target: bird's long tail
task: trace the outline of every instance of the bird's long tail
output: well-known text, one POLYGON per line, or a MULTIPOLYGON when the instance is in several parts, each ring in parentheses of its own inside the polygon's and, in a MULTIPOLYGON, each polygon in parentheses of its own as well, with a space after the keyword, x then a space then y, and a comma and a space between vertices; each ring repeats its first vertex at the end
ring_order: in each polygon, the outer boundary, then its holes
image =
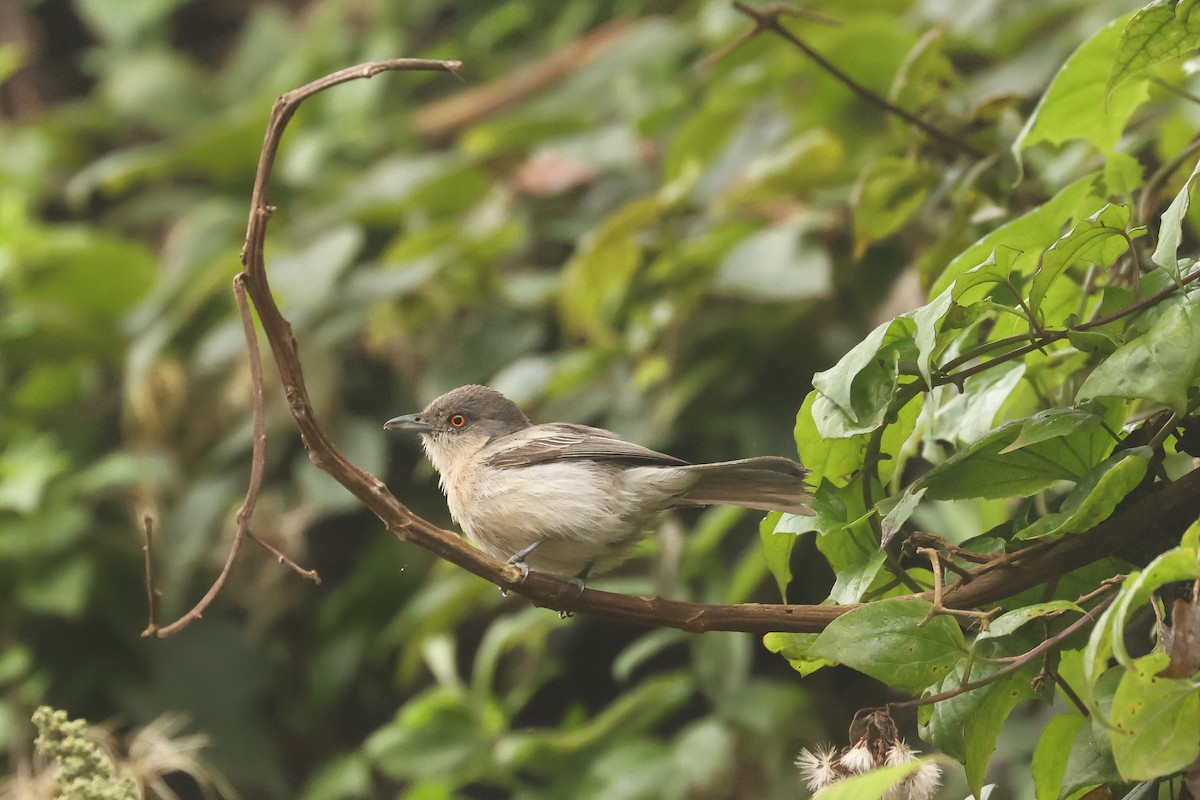
POLYGON ((779 511, 810 516, 814 512, 809 508, 812 498, 803 480, 807 472, 799 463, 783 457, 765 456, 725 462, 687 466, 685 470, 697 478, 675 501, 680 505, 730 504, 765 511, 779 511))

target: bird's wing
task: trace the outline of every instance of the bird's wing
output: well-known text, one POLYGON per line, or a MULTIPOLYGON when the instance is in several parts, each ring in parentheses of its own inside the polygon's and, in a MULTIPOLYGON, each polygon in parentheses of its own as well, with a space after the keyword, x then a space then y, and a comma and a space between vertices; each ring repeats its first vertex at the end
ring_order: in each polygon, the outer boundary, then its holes
POLYGON ((685 466, 688 462, 621 439, 609 431, 587 426, 565 423, 553 423, 532 426, 494 440, 484 448, 490 465, 501 467, 524 466, 562 460, 598 460, 640 465, 685 466))

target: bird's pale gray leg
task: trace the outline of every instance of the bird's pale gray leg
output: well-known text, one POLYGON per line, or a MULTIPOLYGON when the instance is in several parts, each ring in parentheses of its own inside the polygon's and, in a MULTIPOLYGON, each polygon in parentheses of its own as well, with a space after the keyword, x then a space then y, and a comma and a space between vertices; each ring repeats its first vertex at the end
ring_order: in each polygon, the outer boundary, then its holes
POLYGON ((544 539, 537 539, 529 545, 521 549, 512 555, 507 559, 507 563, 516 565, 520 570, 522 574, 522 583, 526 579, 529 573, 530 569, 528 565, 525 561, 526 557, 531 553, 545 541, 544 539))
MULTIPOLYGON (((595 561, 588 563, 578 574, 571 578, 568 582, 577 587, 581 595, 586 585, 586 579, 594 565, 595 561)), ((560 619, 565 619, 574 615, 568 611, 559 611, 560 619)))
POLYGON ((581 594, 586 586, 586 580, 591 570, 594 567, 595 561, 588 563, 579 573, 568 581, 577 587, 581 594))

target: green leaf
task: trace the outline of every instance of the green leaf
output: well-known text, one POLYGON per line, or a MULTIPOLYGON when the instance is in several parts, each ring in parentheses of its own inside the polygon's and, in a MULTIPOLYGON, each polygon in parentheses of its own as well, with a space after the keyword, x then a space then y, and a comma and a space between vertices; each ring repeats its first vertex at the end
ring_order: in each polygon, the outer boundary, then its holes
POLYGON ((364 742, 364 751, 375 767, 386 775, 396 779, 416 780, 454 774, 457 780, 465 782, 477 776, 486 760, 490 744, 464 700, 439 689, 432 689, 405 704, 392 722, 376 731, 364 742))
POLYGON ((695 693, 695 676, 678 673, 658 675, 643 681, 617 698, 601 711, 590 718, 587 723, 569 730, 547 729, 541 740, 547 746, 559 752, 575 752, 602 743, 620 731, 630 734, 637 731, 651 728, 668 715, 679 711, 695 693))
POLYGON ((782 601, 786 602, 787 588, 792 579, 790 559, 797 537, 791 533, 778 531, 777 524, 783 515, 777 512, 773 512, 763 519, 759 527, 764 559, 780 591, 782 601))
POLYGON ((144 36, 153 28, 163 24, 174 10, 183 4, 186 0, 81 0, 77 10, 88 25, 102 37, 126 47, 132 46, 138 38, 144 36))
POLYGON ((989 759, 994 751, 1002 727, 1018 703, 1032 697, 1033 693, 1028 676, 1016 673, 975 691, 982 691, 986 695, 966 721, 964 742, 965 768, 969 786, 976 796, 981 795, 989 759))
POLYGON ((18 606, 32 612, 54 615, 70 619, 78 618, 85 611, 97 570, 97 563, 82 555, 53 562, 53 566, 44 573, 33 573, 25 575, 17 587, 18 606))
POLYGON ((1061 480, 1078 480, 1111 451, 1115 443, 1101 426, 1101 419, 1097 414, 1066 408, 1053 408, 1039 412, 1031 417, 1002 425, 983 438, 932 469, 921 480, 931 499, 953 499, 973 497, 1009 497, 1033 494, 1061 480))
POLYGON ((961 304, 970 304, 987 296, 988 292, 970 292, 971 289, 1009 282, 1011 272, 1018 258, 1022 255, 1022 251, 1006 246, 996 246, 984 261, 958 275, 953 284, 952 295, 955 302, 961 304))
POLYGON ((1129 221, 1130 211, 1129 206, 1108 204, 1091 216, 1076 223, 1070 232, 1061 237, 1043 254, 1040 266, 1034 277, 1029 296, 1029 305, 1034 314, 1038 313, 1049 287, 1067 268, 1081 261, 1091 262, 1105 268, 1110 265, 1131 246, 1125 231, 1129 221))
POLYGON ((1182 57, 1200 45, 1200 15, 1177 15, 1178 1, 1157 0, 1136 12, 1125 26, 1106 83, 1106 99, 1122 82, 1167 60, 1182 57))
POLYGON ((813 377, 813 387, 822 395, 849 414, 853 414, 853 382, 860 374, 880 359, 880 353, 886 345, 905 337, 908 332, 896 319, 880 324, 831 368, 817 373, 813 377))
MULTIPOLYGON (((1133 662, 1124 645, 1125 623, 1131 613, 1148 602, 1152 593, 1163 584, 1200 577, 1200 567, 1197 563, 1197 549, 1195 544, 1188 545, 1188 538, 1185 533, 1184 544, 1158 556, 1144 570, 1131 573, 1123 583, 1114 602, 1103 613, 1093 628, 1083 652, 1082 669, 1086 694, 1090 694, 1106 670, 1110 657, 1114 656, 1127 669, 1133 669, 1133 662)), ((1200 528, 1199 524, 1189 527, 1189 532, 1200 528)))
POLYGON ((1124 674, 1114 696, 1111 712, 1113 755, 1122 777, 1128 781, 1153 779, 1183 770, 1200 756, 1200 682, 1191 680, 1162 678, 1157 675, 1170 661, 1166 653, 1154 653, 1138 659, 1130 670, 1124 674))
POLYGON ((1078 714, 1061 714, 1051 719, 1044 727, 1033 755, 1031 768, 1035 786, 1036 800, 1059 800, 1073 743, 1077 735, 1087 722, 1086 718, 1078 714))
POLYGON ((978 634, 977 641, 1009 635, 1030 621, 1052 614, 1056 614, 1067 610, 1083 613, 1083 609, 1073 602, 1065 600, 1052 600, 1025 606, 1003 614, 989 623, 988 629, 978 634))
POLYGON ((1200 172, 1199 161, 1161 218, 1158 243, 1152 257, 1154 263, 1165 270, 1178 283, 1181 277, 1178 256, 1178 250, 1182 240, 1182 226, 1189 213, 1191 195, 1200 172))
MULTIPOLYGON (((931 706, 922 707, 918 717, 921 735, 944 752, 966 764, 973 780, 986 765, 987 758, 994 748, 996 736, 1011 708, 1011 704, 1031 695, 1028 671, 1023 671, 997 681, 948 698, 931 706)), ((957 664, 937 683, 926 690, 930 695, 958 688, 963 681, 965 661, 957 664)), ((971 674, 972 679, 985 678, 1000 669, 1003 665, 985 662, 976 664, 971 674)))
POLYGON ((918 369, 927 387, 933 386, 931 374, 931 360, 936 349, 943 344, 938 337, 941 322, 947 314, 954 299, 952 289, 947 289, 931 302, 905 315, 913 320, 916 327, 914 338, 917 349, 917 363, 918 369))
POLYGON ((879 601, 856 608, 834 620, 809 648, 808 656, 832 660, 850 667, 890 685, 916 692, 936 683, 966 656, 966 645, 957 623, 950 616, 938 615, 922 624, 933 605, 921 599, 879 601))
POLYGON ((613 677, 618 683, 625 684, 630 682, 636 670, 668 648, 686 641, 687 634, 677 629, 659 628, 650 631, 636 639, 624 648, 612 662, 611 670, 613 677))
POLYGON ((61 451, 54 437, 48 434, 22 436, 8 442, 4 451, 0 453, 0 510, 11 510, 23 514, 29 514, 38 507, 48 486, 53 479, 71 467, 71 461, 67 454, 61 451))
POLYGON ((1112 153, 1132 113, 1149 97, 1145 80, 1126 81, 1107 92, 1107 75, 1117 55, 1124 27, 1133 15, 1128 14, 1111 22, 1078 47, 1060 69, 1012 146, 1014 156, 1020 165, 1022 151, 1040 142, 1059 144, 1077 138, 1086 139, 1104 153, 1112 153))
POLYGON ((659 219, 666 209, 666 204, 656 195, 633 200, 612 214, 585 238, 576 253, 563 268, 559 302, 564 320, 572 330, 596 338, 607 338, 644 256, 635 236, 642 228, 659 219))
POLYGON ((889 404, 897 388, 899 371, 898 363, 901 358, 915 358, 916 346, 912 336, 916 326, 909 319, 898 317, 879 326, 840 360, 834 367, 814 375, 812 383, 819 395, 814 401, 812 412, 819 434, 825 437, 842 438, 872 431, 883 424, 889 404))
POLYGON ((1134 610, 1150 601, 1152 593, 1160 587, 1169 583, 1200 578, 1200 565, 1197 561, 1196 549, 1181 546, 1158 556, 1143 571, 1131 573, 1122 585, 1117 598, 1112 607, 1113 615, 1111 622, 1112 652, 1117 661, 1127 669, 1133 669, 1134 663, 1126 648, 1125 624, 1134 610))
POLYGON ((1014 535, 1019 539, 1039 538, 1053 540, 1069 533, 1086 531, 1110 516, 1116 506, 1143 480, 1153 451, 1147 447, 1140 447, 1114 454, 1089 471, 1076 485, 1065 499, 1059 512, 1048 514, 1014 535))
POLYGON ((1098 188, 1098 174, 1092 174, 1078 179, 1061 190, 1047 202, 1000 226, 977 241, 953 259, 933 283, 930 296, 936 296, 964 273, 986 261, 991 253, 998 262, 1002 257, 998 248, 1004 248, 1020 256, 1007 266, 1009 271, 1015 270, 1025 274, 1034 269, 1037 255, 1041 253, 1047 242, 1056 239, 1066 222, 1091 214, 1104 205, 1105 199, 1094 193, 1098 188))
POLYGON ((964 383, 963 390, 937 409, 927 432, 928 441, 942 440, 968 445, 979 440, 992 430, 998 414, 1026 373, 1025 361, 1015 360, 969 377, 964 383))
POLYGON ((1186 414, 1189 391, 1200 377, 1200 293, 1194 293, 1170 303, 1145 333, 1127 342, 1097 366, 1080 387, 1076 395, 1077 402, 1103 397, 1115 397, 1146 400, 1164 405, 1182 416, 1186 414))
POLYGON ((937 172, 925 161, 888 156, 874 162, 863 170, 852 192, 851 203, 854 210, 855 258, 860 258, 870 244, 894 233, 919 209, 938 180, 937 172))
POLYGON ((332 760, 322 765, 314 776, 310 778, 301 796, 302 800, 347 800, 369 796, 371 789, 371 779, 370 766, 363 754, 356 752, 332 760))
POLYGON ((850 474, 861 466, 868 436, 862 434, 845 438, 828 438, 821 434, 813 414, 814 405, 821 396, 815 389, 807 395, 797 415, 794 436, 801 461, 809 471, 807 479, 811 484, 819 488, 827 481, 839 486, 844 486, 850 474))
POLYGON ((1116 151, 1108 155, 1104 165, 1103 178, 1108 197, 1130 197, 1141 188, 1144 180, 1144 169, 1136 157, 1124 152, 1116 151))
POLYGON ((880 767, 865 773, 838 781, 820 792, 820 800, 878 800, 892 788, 918 769, 928 759, 916 759, 897 765, 880 767))
POLYGON ((776 633, 764 634, 764 645, 768 651, 782 655, 803 678, 823 667, 836 665, 836 661, 810 656, 810 648, 820 634, 813 633, 776 633))
MULTIPOLYGON (((856 531, 848 531, 837 534, 844 537, 854 536, 858 544, 871 544, 871 549, 867 550, 861 546, 852 551, 858 557, 849 563, 838 567, 834 585, 831 587, 827 601, 836 604, 851 604, 860 602, 864 594, 870 589, 886 560, 886 552, 877 546, 867 527, 863 525, 856 531)), ((826 548, 822 548, 823 555, 827 552, 826 548)), ((823 545, 827 538, 820 541, 823 545)))
MULTIPOLYGON (((909 487, 892 505, 881 522, 882 536, 881 546, 886 546, 893 536, 909 518, 915 510, 926 490, 924 487, 919 488, 914 484, 909 487)), ((888 502, 889 498, 881 503, 888 502)))
POLYGON ((800 218, 786 223, 766 228, 743 239, 726 253, 717 272, 713 286, 715 293, 760 302, 787 302, 826 295, 832 284, 832 264, 826 252, 813 244, 800 218))

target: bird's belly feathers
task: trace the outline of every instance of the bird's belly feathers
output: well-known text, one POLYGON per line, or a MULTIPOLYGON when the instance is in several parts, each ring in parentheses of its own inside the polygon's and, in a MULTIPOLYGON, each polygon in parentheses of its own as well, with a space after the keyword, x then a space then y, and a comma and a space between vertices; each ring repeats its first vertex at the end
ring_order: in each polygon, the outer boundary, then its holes
POLYGON ((458 497, 447 496, 451 512, 466 534, 486 552, 503 560, 537 541, 543 542, 527 556, 526 563, 535 571, 567 577, 576 575, 593 563, 597 572, 620 563, 629 544, 640 537, 654 510, 630 506, 615 473, 595 463, 581 460, 490 471, 486 486, 477 480, 456 484, 465 487, 458 497))

